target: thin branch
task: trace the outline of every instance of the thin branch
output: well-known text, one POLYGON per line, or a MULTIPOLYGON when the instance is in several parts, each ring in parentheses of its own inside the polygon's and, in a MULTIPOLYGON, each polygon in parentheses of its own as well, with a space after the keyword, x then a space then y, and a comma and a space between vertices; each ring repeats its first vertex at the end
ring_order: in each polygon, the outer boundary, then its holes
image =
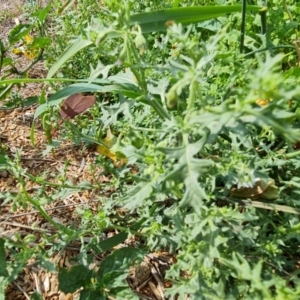
POLYGON ((43 56, 44 49, 41 49, 37 57, 24 69, 20 71, 15 68, 17 67, 13 67, 13 73, 16 73, 18 75, 22 75, 32 68, 35 64, 42 60, 42 56, 43 56))

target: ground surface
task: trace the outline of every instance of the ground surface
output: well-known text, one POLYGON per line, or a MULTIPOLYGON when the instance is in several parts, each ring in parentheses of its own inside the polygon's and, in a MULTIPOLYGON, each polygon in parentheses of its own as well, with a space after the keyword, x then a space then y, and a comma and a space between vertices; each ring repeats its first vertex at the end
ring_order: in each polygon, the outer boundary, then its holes
MULTIPOLYGON (((59 169, 64 166, 66 161, 71 161, 67 170, 68 178, 77 183, 85 180, 94 181, 87 165, 94 160, 95 154, 91 152, 83 151, 82 147, 74 147, 70 144, 65 144, 55 150, 55 158, 53 155, 43 156, 46 143, 45 135, 40 126, 35 127, 35 147, 32 146, 30 139, 30 127, 36 106, 25 109, 1 110, 0 115, 1 141, 6 145, 9 154, 13 157, 16 152, 21 150, 21 166, 34 176, 42 174, 47 170, 52 179, 59 173, 59 169)), ((40 291, 44 299, 73 299, 74 295, 68 295, 58 292, 58 284, 56 274, 49 273, 35 265, 34 261, 29 261, 27 266, 17 280, 10 285, 6 292, 6 299, 27 299, 33 291, 40 291)), ((39 228, 47 229, 47 223, 34 211, 30 207, 26 210, 22 209, 12 213, 10 204, 0 207, 0 236, 12 236, 17 232, 24 236, 32 231, 31 227, 33 223, 39 228)), ((65 199, 56 202, 47 207, 50 216, 65 224, 74 220, 74 207, 91 201, 94 196, 89 192, 71 194, 65 199)), ((19 18, 22 13, 22 6, 25 1, 20 0, 12 1, 0 1, 0 10, 7 17, 1 20, 0 27, 1 39, 6 40, 9 32, 15 25, 15 18, 19 18)), ((9 191, 13 193, 18 193, 19 189, 13 177, 7 172, 1 172, 0 177, 0 192, 9 191)), ((21 97, 36 96, 40 94, 43 84, 28 84, 20 90, 21 97)), ((68 259, 78 253, 79 247, 67 250, 63 254, 54 256, 53 261, 59 262, 60 266, 65 266, 68 259)), ((46 74, 42 61, 29 71, 29 76, 33 78, 43 78, 46 74)), ((28 192, 32 194, 37 185, 28 179, 27 184, 28 192)), ((20 57, 18 65, 28 65, 28 60, 24 57, 20 57)))
MULTIPOLYGON (((93 163, 97 154, 94 149, 87 149, 84 145, 76 147, 70 143, 64 143, 59 147, 55 149, 54 154, 42 155, 46 147, 46 140, 45 135, 38 121, 35 128, 35 146, 31 145, 30 136, 31 125, 36 106, 7 110, 0 110, 0 136, 2 144, 6 146, 9 156, 13 158, 17 151, 21 151, 20 165, 29 173, 36 176, 47 173, 47 180, 55 183, 60 172, 67 160, 70 162, 66 170, 67 177, 74 185, 87 180, 92 183, 109 183, 109 176, 99 176, 101 170, 90 171, 89 165, 93 163)), ((58 291, 57 274, 45 271, 31 259, 20 275, 6 290, 6 299, 29 299, 30 295, 35 291, 41 294, 44 299, 78 299, 79 293, 65 295, 58 291)), ((171 265, 172 258, 166 254, 160 253, 153 253, 146 257, 144 262, 129 274, 128 282, 132 288, 141 299, 164 299, 163 289, 168 286, 168 282, 162 282, 162 278, 156 272, 171 265)), ((29 233, 37 235, 41 232, 51 231, 49 224, 35 211, 30 206, 26 209, 20 208, 13 212, 11 208, 11 202, 0 206, 0 236, 12 237, 17 233, 24 237, 29 233), (35 229, 31 228, 34 223, 35 229)), ((83 192, 75 192, 44 207, 55 221, 65 225, 72 224, 76 218, 74 211, 77 206, 87 205, 97 212, 98 197, 103 191, 92 190, 83 192)), ((0 0, 0 10, 2 14, 0 21, 0 38, 6 42, 9 31, 15 26, 16 18, 21 19, 24 0, 0 0)), ((69 259, 78 254, 81 246, 75 243, 62 253, 53 255, 52 260, 60 266, 70 267, 69 259)), ((15 180, 9 172, 3 171, 0 175, 0 193, 8 191, 16 195, 20 189, 15 180)), ((29 96, 39 96, 44 84, 28 84, 19 90, 23 99, 29 96)), ((47 73, 42 61, 31 69, 28 75, 32 78, 44 78, 47 73)), ((34 182, 27 180, 26 187, 29 194, 34 195, 38 186, 34 182)), ((14 58, 19 60, 18 64, 20 67, 25 66, 30 62, 24 57, 14 58)), ((46 191, 50 193, 55 193, 55 188, 46 191)), ((109 194, 109 189, 104 192, 109 194)))

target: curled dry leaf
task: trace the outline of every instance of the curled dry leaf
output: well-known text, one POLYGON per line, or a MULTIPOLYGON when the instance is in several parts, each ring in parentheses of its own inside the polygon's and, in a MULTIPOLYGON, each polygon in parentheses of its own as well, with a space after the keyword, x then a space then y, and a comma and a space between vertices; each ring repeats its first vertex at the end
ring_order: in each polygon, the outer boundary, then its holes
POLYGON ((74 118, 77 115, 83 112, 92 106, 95 102, 96 101, 95 96, 92 95, 84 96, 80 93, 79 93, 72 95, 65 99, 61 106, 60 113, 62 119, 66 120, 74 118))
POLYGON ((279 190, 277 186, 275 184, 274 180, 270 179, 269 180, 265 179, 257 178, 253 187, 236 189, 237 188, 233 188, 231 191, 231 195, 236 197, 243 198, 264 199, 269 200, 273 200, 278 198, 279 196, 279 190))

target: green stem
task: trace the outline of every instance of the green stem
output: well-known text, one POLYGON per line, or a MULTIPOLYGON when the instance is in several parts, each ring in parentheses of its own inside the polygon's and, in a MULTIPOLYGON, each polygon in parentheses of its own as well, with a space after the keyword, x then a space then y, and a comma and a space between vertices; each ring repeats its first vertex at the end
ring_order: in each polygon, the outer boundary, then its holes
POLYGON ((189 90, 189 95, 187 99, 187 111, 189 112, 193 109, 194 105, 195 93, 195 80, 194 80, 190 83, 189 90))
POLYGON ((130 231, 131 234, 137 235, 142 237, 146 237, 149 235, 141 233, 137 231, 133 230, 129 228, 116 225, 111 225, 113 226, 110 226, 106 228, 107 230, 111 229, 115 229, 120 231, 122 232, 126 232, 130 231))
POLYGON ((20 71, 15 68, 17 67, 13 67, 13 73, 17 74, 18 75, 22 75, 32 68, 33 66, 41 60, 42 60, 42 56, 44 51, 44 49, 41 49, 37 57, 26 67, 22 70, 20 70, 20 71))
POLYGON ((60 229, 64 231, 68 230, 67 229, 66 227, 54 221, 39 204, 30 197, 25 187, 25 183, 23 179, 19 177, 19 181, 21 185, 21 190, 26 199, 48 222, 58 229, 60 229))
POLYGON ((243 56, 245 57, 250 56, 256 53, 257 53, 269 50, 274 50, 284 48, 288 48, 295 49, 295 47, 294 46, 286 45, 281 45, 277 46, 271 47, 270 48, 268 47, 261 49, 256 50, 248 53, 243 56))
POLYGON ((282 156, 286 158, 293 158, 299 156, 300 156, 300 150, 298 151, 297 151, 290 153, 280 155, 278 156, 282 156))
MULTIPOLYGON (((296 52, 297 56, 298 67, 300 64, 300 58, 299 35, 297 30, 295 27, 295 33, 296 37, 294 41, 294 48, 296 52)), ((286 0, 283 0, 283 4, 290 21, 291 22, 293 22, 293 18, 289 10, 287 5, 286 0)))
POLYGON ((3 62, 5 54, 6 51, 3 43, 1 39, 0 41, 0 56, 1 54, 0 59, 0 72, 1 74, 3 63, 3 62))
POLYGON ((241 27, 240 44, 240 53, 243 53, 244 42, 245 32, 245 25, 246 11, 246 7, 247 5, 246 0, 243 0, 242 5, 242 16, 241 27))
POLYGON ((45 181, 37 180, 36 177, 30 174, 26 173, 25 176, 25 177, 29 178, 32 181, 40 185, 45 186, 56 187, 63 188, 76 189, 80 190, 85 189, 99 188, 99 186, 91 185, 88 187, 74 186, 66 184, 57 183, 53 183, 48 181, 45 181))
POLYGON ((187 100, 187 113, 184 120, 185 120, 185 123, 187 123, 189 118, 190 118, 190 114, 191 114, 194 108, 194 102, 196 97, 197 81, 196 79, 193 79, 189 87, 189 96, 187 100))
POLYGON ((137 63, 141 61, 141 58, 138 53, 131 36, 129 33, 127 33, 128 47, 127 49, 129 49, 128 54, 128 61, 130 62, 130 66, 131 71, 133 72, 137 80, 139 85, 142 89, 144 94, 146 95, 147 93, 147 86, 145 76, 145 72, 144 68, 140 68, 137 70, 133 69, 135 68, 131 68, 134 64, 135 63, 137 63), (134 59, 131 58, 130 54, 132 54, 134 59))
POLYGON ((261 34, 264 35, 267 33, 267 23, 266 10, 264 10, 260 12, 261 20, 261 34))

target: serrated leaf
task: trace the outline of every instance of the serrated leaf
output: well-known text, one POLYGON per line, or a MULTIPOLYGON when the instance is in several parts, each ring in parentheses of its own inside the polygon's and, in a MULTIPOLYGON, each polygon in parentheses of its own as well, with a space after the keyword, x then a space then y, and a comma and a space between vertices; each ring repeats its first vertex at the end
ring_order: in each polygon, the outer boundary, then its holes
POLYGON ((135 300, 139 300, 140 298, 136 295, 129 289, 118 289, 120 290, 115 289, 113 290, 114 294, 116 300, 122 300, 126 299, 135 300))
POLYGON ((125 205, 124 207, 130 210, 142 205, 145 199, 149 198, 151 195, 153 190, 153 186, 157 183, 157 176, 153 176, 153 178, 149 181, 145 182, 141 182, 134 187, 130 190, 129 190, 125 199, 124 198, 125 205))
POLYGON ((203 147, 207 139, 207 134, 202 139, 195 143, 182 146, 175 148, 158 148, 156 149, 166 154, 167 158, 178 159, 178 163, 174 164, 173 170, 172 170, 166 175, 165 180, 173 180, 178 183, 183 181, 185 185, 185 191, 184 196, 181 202, 181 205, 189 205, 193 207, 197 212, 201 206, 202 200, 206 198, 206 194, 204 189, 201 186, 198 179, 199 179, 200 175, 204 174, 213 164, 212 160, 193 158, 203 147))
POLYGON ((114 83, 121 84, 125 84, 123 83, 129 84, 134 86, 138 86, 137 81, 134 75, 128 67, 125 71, 126 72, 119 72, 119 73, 115 75, 109 76, 109 80, 114 83))
POLYGON ((222 27, 222 23, 217 20, 213 19, 214 20, 209 20, 202 22, 197 25, 197 28, 203 28, 211 31, 216 32, 220 31, 222 27))
POLYGON ((199 182, 198 181, 199 174, 195 172, 191 172, 188 177, 184 180, 185 188, 186 189, 182 200, 181 203, 182 206, 186 206, 186 205, 194 207, 195 210, 198 211, 202 203, 202 199, 203 201, 206 197, 206 194, 204 189, 201 187, 199 182))
POLYGON ((178 146, 180 147, 169 148, 159 147, 155 148, 159 151, 163 152, 168 158, 179 159, 184 155, 186 146, 178 146))
POLYGON ((122 90, 122 95, 120 92, 119 97, 119 101, 116 103, 107 107, 102 107, 102 111, 107 114, 102 119, 103 124, 104 122, 104 127, 106 127, 110 125, 111 124, 115 124, 115 122, 117 122, 119 114, 123 114, 124 117, 128 119, 132 119, 131 110, 132 106, 134 105, 134 101, 128 99, 122 96, 123 92, 122 90))
POLYGON ((101 75, 102 75, 101 77, 102 79, 106 79, 110 70, 114 65, 103 65, 99 60, 97 66, 95 69, 91 66, 91 70, 89 78, 89 83, 93 82, 96 79, 101 75))

